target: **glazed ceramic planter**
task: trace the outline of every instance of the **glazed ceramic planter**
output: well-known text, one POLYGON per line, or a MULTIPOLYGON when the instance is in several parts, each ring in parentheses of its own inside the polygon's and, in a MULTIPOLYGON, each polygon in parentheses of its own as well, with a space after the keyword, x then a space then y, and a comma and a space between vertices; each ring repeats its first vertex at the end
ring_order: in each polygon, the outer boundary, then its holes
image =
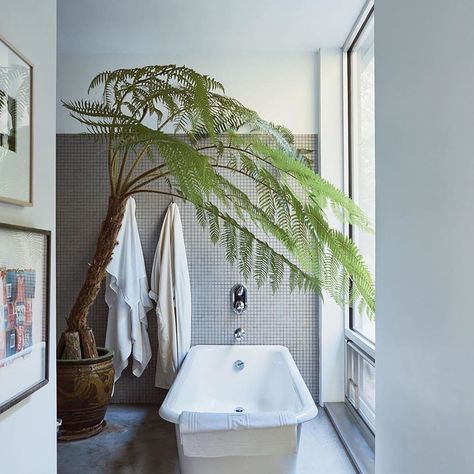
POLYGON ((114 383, 113 352, 103 348, 98 348, 99 357, 91 359, 71 360, 57 360, 57 392, 58 418, 63 419, 58 439, 64 441, 81 439, 93 436, 101 432, 105 425, 104 417, 111 397, 114 383))

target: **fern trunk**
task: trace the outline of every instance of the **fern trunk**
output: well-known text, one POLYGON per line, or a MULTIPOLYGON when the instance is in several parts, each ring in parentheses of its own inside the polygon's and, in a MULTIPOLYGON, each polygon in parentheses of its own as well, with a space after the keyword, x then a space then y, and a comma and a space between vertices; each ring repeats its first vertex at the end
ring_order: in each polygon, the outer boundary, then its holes
POLYGON ((61 359, 75 359, 97 357, 97 350, 95 340, 87 321, 89 311, 96 299, 102 283, 106 275, 106 269, 111 260, 125 211, 126 199, 120 196, 110 196, 106 218, 102 224, 96 247, 94 257, 87 272, 86 278, 81 288, 69 315, 66 319, 67 323, 67 329, 61 336, 58 346, 57 357, 61 359))

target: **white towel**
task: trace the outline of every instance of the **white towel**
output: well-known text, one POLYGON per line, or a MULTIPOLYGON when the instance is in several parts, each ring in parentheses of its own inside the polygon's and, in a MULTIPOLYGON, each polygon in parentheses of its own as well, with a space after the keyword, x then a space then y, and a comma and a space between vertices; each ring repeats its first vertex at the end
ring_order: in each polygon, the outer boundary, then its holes
POLYGON ((128 364, 128 358, 132 353, 133 359, 132 371, 135 376, 140 377, 151 358, 151 348, 147 328, 147 320, 146 313, 153 308, 153 304, 148 295, 148 282, 141 243, 135 216, 136 205, 133 198, 129 198, 126 204, 125 212, 112 259, 107 268, 106 288, 105 299, 109 307, 106 340, 106 346, 114 351, 115 382, 118 380, 123 370, 128 364))
POLYGON ((297 426, 295 413, 289 412, 231 413, 201 413, 184 411, 180 416, 179 427, 184 456, 195 457, 252 456, 282 454, 294 454, 297 450, 297 426))
POLYGON ((179 209, 175 203, 171 203, 167 209, 155 255, 152 272, 150 297, 157 302, 156 308, 158 332, 158 350, 155 382, 155 386, 163 388, 169 388, 173 382, 181 364, 190 347, 191 341, 191 292, 187 260, 179 209))

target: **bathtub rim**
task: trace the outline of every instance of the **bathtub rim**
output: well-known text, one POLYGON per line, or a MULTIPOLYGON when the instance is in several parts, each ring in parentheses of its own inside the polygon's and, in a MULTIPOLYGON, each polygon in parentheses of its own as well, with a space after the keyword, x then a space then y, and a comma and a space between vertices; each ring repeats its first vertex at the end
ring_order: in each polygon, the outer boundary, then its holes
POLYGON ((303 423, 312 419, 318 414, 318 409, 302 377, 290 352, 287 347, 280 345, 253 345, 249 344, 241 345, 218 344, 214 345, 198 345, 191 347, 182 365, 174 382, 170 388, 159 410, 160 417, 165 420, 178 425, 181 412, 172 408, 172 399, 177 391, 182 387, 191 368, 195 352, 196 353, 208 350, 214 350, 224 347, 230 348, 235 347, 244 351, 257 350, 276 352, 280 352, 283 356, 290 372, 294 389, 302 404, 301 410, 295 413, 297 423, 303 423))

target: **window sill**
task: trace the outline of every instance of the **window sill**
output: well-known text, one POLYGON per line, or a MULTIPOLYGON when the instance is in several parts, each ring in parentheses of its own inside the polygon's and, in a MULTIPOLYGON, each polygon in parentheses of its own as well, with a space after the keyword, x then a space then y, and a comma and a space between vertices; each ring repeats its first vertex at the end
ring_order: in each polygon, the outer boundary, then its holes
POLYGON ((325 410, 339 437, 352 463, 359 474, 374 474, 375 470, 375 455, 374 450, 375 440, 372 434, 368 432, 364 433, 361 427, 345 403, 341 402, 337 403, 325 403, 325 410))

